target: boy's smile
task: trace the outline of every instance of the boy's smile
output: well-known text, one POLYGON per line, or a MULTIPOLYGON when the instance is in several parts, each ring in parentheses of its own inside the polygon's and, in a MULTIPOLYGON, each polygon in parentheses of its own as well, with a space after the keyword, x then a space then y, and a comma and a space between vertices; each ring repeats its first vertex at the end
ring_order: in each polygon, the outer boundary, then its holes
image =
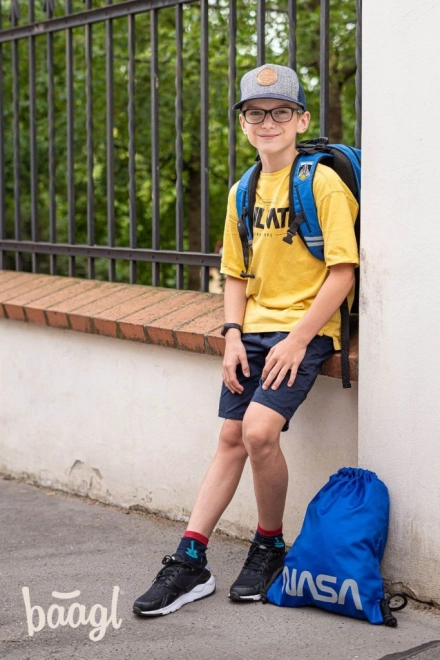
POLYGON ((239 117, 242 129, 251 144, 258 150, 263 166, 263 171, 270 172, 277 171, 292 163, 296 153, 296 142, 297 134, 305 133, 310 121, 310 115, 306 110, 300 113, 294 112, 290 121, 276 122, 268 111, 284 108, 290 108, 298 110, 302 110, 299 105, 292 102, 275 99, 266 99, 262 98, 246 102, 239 117), (266 111, 263 122, 255 124, 246 122, 244 113, 249 110, 261 110, 266 111))

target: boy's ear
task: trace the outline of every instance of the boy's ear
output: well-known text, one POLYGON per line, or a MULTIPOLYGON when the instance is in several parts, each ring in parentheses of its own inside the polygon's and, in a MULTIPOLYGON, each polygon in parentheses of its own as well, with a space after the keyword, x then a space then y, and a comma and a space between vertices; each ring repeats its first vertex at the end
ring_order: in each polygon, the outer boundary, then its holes
POLYGON ((299 115, 298 114, 297 133, 301 134, 305 132, 308 128, 310 123, 311 117, 310 113, 306 110, 305 112, 299 115))
POLYGON ((246 134, 246 123, 243 115, 240 112, 239 117, 239 119, 241 127, 244 133, 246 134))

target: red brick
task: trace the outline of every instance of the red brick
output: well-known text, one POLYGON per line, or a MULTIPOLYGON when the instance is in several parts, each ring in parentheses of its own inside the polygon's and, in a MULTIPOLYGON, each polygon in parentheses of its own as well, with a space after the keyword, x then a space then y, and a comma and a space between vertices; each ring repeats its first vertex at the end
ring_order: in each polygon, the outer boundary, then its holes
MULTIPOLYGON (((74 309, 69 315, 70 324, 73 329, 85 332, 95 332, 95 328, 93 322, 94 317, 102 316, 102 312, 115 306, 120 303, 136 296, 141 288, 135 285, 126 285, 112 284, 112 287, 106 295, 87 304, 74 309)), ((105 327, 106 332, 112 336, 116 336, 116 325, 113 321, 114 330, 107 325, 105 327)))
POLYGON ((8 291, 3 297, 4 304, 9 304, 25 306, 30 303, 59 290, 65 288, 72 286, 75 281, 70 278, 54 277, 48 279, 46 278, 42 281, 40 283, 38 287, 33 287, 33 283, 28 283, 24 289, 25 285, 19 287, 21 292, 15 291, 8 291))
POLYGON ((134 297, 139 294, 142 287, 135 285, 128 285, 113 283, 109 283, 110 285, 105 295, 80 306, 71 309, 77 314, 94 316, 117 305, 134 297))
MULTIPOLYGON (((324 362, 322 367, 321 374, 330 377, 341 379, 341 364, 340 353, 338 352, 330 358, 324 362)), ((356 382, 358 381, 358 358, 353 356, 349 358, 350 366, 350 377, 351 381, 356 382)))
POLYGON ((152 322, 147 324, 146 329, 148 338, 151 343, 168 346, 175 346, 175 340, 173 330, 187 322, 191 321, 198 317, 208 313, 223 306, 223 300, 222 296, 215 294, 202 294, 199 298, 193 302, 166 315, 152 322))
POLYGON ((119 287, 121 285, 116 285, 112 283, 97 281, 90 281, 94 284, 91 288, 84 292, 73 296, 60 302, 51 304, 46 310, 46 317, 49 324, 54 327, 69 328, 90 333, 92 329, 90 322, 84 321, 83 317, 75 318, 73 327, 70 321, 70 313, 79 308, 92 302, 96 302, 106 297, 113 291, 115 286, 119 287))
POLYGON ((224 353, 225 341, 224 337, 221 334, 221 328, 220 328, 212 332, 207 333, 205 340, 209 348, 209 353, 216 355, 223 356, 224 353))
POLYGON ((68 327, 67 317, 64 313, 58 322, 52 323, 48 322, 47 315, 44 310, 47 308, 74 297, 74 296, 94 288, 95 284, 93 281, 76 279, 74 280, 71 279, 72 284, 57 291, 51 293, 31 302, 25 306, 26 315, 29 321, 37 324, 44 325, 47 323, 56 327, 68 327))
POLYGON ((8 270, 0 270, 0 282, 2 281, 6 281, 20 274, 18 271, 8 270))
MULTIPOLYGON (((350 377, 351 381, 356 382, 358 381, 358 355, 359 333, 358 329, 355 325, 350 328, 350 344, 349 351, 350 377)), ((324 375, 335 378, 341 379, 341 355, 339 351, 330 358, 324 362, 321 372, 324 375)))
POLYGON ((60 312, 47 310, 45 313, 46 320, 48 325, 52 327, 64 329, 70 328, 69 320, 67 314, 64 312, 60 312))
POLYGON ((21 305, 17 307, 15 305, 8 309, 4 304, 3 306, 5 317, 11 320, 27 321, 27 317, 26 317, 24 309, 21 305))
POLYGON ((84 280, 69 278, 71 285, 60 290, 57 290, 30 302, 29 304, 33 307, 43 310, 51 308, 59 303, 70 300, 75 297, 76 298, 80 295, 96 287, 96 282, 92 280, 84 280))
POLYGON ((119 335, 118 327, 116 321, 144 309, 154 305, 156 307, 160 302, 169 298, 175 294, 174 290, 160 288, 156 289, 152 287, 142 287, 143 290, 136 296, 122 303, 104 311, 97 315, 94 315, 93 320, 96 333, 115 337, 119 335))
MULTIPOLYGON (((27 316, 26 311, 27 305, 40 298, 54 292, 71 287, 75 282, 74 278, 49 277, 42 285, 35 289, 24 291, 19 295, 12 296, 4 302, 5 310, 9 318, 15 318, 23 321, 27 316)), ((33 314, 34 322, 45 324, 44 316, 40 313, 33 314)))
POLYGON ((70 312, 79 307, 108 295, 113 289, 114 285, 113 283, 103 282, 95 280, 89 280, 92 285, 90 289, 83 293, 77 293, 73 296, 65 299, 55 304, 48 306, 46 310, 53 310, 57 312, 70 312))
POLYGON ((39 288, 47 284, 48 276, 44 275, 37 275, 26 273, 21 273, 19 278, 12 280, 11 282, 5 283, 5 289, 0 292, 0 298, 3 303, 8 300, 39 288), (14 282, 13 286, 9 287, 9 283, 11 284, 14 282))
POLYGON ((208 343, 210 353, 214 355, 222 356, 224 355, 225 341, 223 337, 218 333, 210 333, 206 339, 207 345, 208 343))
POLYGON ((69 327, 74 330, 81 332, 88 333, 93 333, 93 327, 91 322, 91 318, 88 316, 84 316, 72 314, 67 315, 69 327))
POLYGON ((210 348, 205 339, 208 334, 220 328, 223 324, 224 315, 223 306, 222 306, 206 314, 198 317, 189 322, 182 325, 175 329, 174 334, 177 348, 202 353, 207 352, 211 352, 210 348))
POLYGON ((48 324, 53 327, 66 328, 70 328, 68 313, 71 310, 107 294, 112 285, 108 283, 91 280, 83 283, 90 286, 82 287, 82 294, 76 288, 76 294, 57 302, 53 302, 46 307, 45 314, 48 324))
POLYGON ((173 295, 155 304, 140 310, 121 319, 118 323, 120 334, 126 339, 138 341, 146 341, 144 326, 174 310, 188 304, 203 295, 197 292, 183 291, 177 292, 173 291, 173 295))
POLYGON ((27 307, 24 308, 26 317, 28 321, 34 324, 41 325, 46 325, 46 318, 43 310, 36 309, 27 307))
POLYGON ((28 274, 15 271, 0 271, 0 293, 7 290, 12 287, 17 286, 18 283, 23 282, 28 274))

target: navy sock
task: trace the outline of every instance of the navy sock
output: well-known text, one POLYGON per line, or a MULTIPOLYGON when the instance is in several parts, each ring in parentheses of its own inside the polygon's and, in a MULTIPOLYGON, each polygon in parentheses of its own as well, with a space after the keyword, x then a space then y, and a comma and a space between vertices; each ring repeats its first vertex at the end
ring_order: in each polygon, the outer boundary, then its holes
MULTIPOLYGON (((201 535, 197 534, 198 538, 193 537, 188 534, 183 536, 181 539, 175 554, 179 554, 187 561, 199 564, 204 563, 206 556, 207 544, 200 540, 201 535)), ((207 537, 201 537, 205 539, 207 537)))
POLYGON ((261 533, 260 529, 257 528, 253 541, 264 545, 269 548, 273 547, 281 550, 285 548, 285 544, 282 531, 274 530, 279 533, 274 534, 269 533, 269 535, 261 533))

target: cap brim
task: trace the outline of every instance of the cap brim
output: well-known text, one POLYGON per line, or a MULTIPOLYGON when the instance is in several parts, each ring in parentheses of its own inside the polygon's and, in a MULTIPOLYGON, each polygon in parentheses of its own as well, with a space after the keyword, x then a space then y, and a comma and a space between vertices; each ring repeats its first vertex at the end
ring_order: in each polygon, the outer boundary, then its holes
POLYGON ((281 95, 264 93, 266 94, 254 95, 240 101, 233 106, 232 107, 233 110, 239 109, 248 101, 259 99, 268 99, 266 98, 273 99, 282 100, 290 102, 296 103, 304 109, 306 108, 300 101, 281 95))

